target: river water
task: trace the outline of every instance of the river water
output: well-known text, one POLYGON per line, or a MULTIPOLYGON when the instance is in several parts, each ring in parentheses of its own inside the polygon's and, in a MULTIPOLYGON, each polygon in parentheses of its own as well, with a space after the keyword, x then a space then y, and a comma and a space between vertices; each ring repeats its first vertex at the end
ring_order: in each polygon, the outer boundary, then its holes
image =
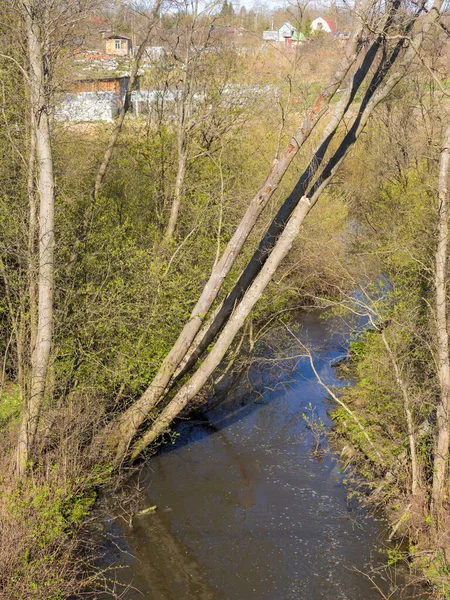
MULTIPOLYGON (((292 358, 289 373, 274 370, 269 359, 249 375, 258 391, 229 393, 225 400, 193 423, 185 422, 180 425, 178 441, 153 458, 138 478, 142 489, 141 508, 157 505, 157 510, 149 514, 135 516, 128 524, 118 519, 115 532, 125 539, 130 556, 119 577, 133 586, 125 595, 126 599, 171 600, 369 600, 382 598, 376 586, 391 598, 424 597, 419 590, 403 589, 403 572, 381 570, 386 560, 386 522, 372 515, 355 501, 350 501, 336 457, 323 441, 320 455, 311 452, 315 439, 302 414, 311 415, 311 411, 329 427, 327 394, 317 381, 306 358, 292 358), (265 386, 261 388, 261 372, 265 386)), ((302 340, 315 350, 315 365, 323 380, 332 385, 341 385, 331 365, 345 350, 345 336, 331 333, 318 312, 303 315, 298 333, 302 340)))

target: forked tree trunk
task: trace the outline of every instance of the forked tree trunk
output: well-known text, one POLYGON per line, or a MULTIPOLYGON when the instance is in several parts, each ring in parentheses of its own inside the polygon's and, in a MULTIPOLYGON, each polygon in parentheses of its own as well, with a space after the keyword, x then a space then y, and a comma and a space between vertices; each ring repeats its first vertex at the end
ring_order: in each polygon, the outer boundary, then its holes
POLYGON ((54 256, 54 186, 53 163, 46 92, 46 76, 44 68, 44 46, 43 33, 37 18, 39 8, 29 0, 22 3, 26 23, 29 59, 30 98, 34 115, 35 137, 37 160, 37 172, 39 199, 39 265, 38 288, 38 318, 36 332, 36 341, 32 356, 32 366, 30 391, 20 429, 16 457, 17 470, 21 475, 25 471, 31 447, 34 441, 45 390, 51 352, 53 324, 54 256))
POLYGON ((327 112, 330 101, 338 89, 343 83, 349 71, 354 64, 358 55, 357 51, 369 9, 372 5, 372 0, 366 0, 360 14, 361 18, 352 35, 346 54, 325 88, 319 96, 313 106, 305 115, 301 125, 289 142, 279 159, 273 165, 262 187, 251 201, 241 221, 218 262, 214 266, 210 276, 187 322, 175 343, 161 365, 151 384, 140 398, 122 415, 113 431, 112 445, 118 447, 117 454, 119 458, 123 456, 133 437, 163 396, 176 370, 187 353, 200 329, 206 315, 217 297, 223 282, 233 266, 260 215, 279 185, 297 153, 309 137, 323 115, 327 112))
POLYGON ((220 363, 237 333, 241 328, 256 303, 261 297, 279 265, 290 249, 299 232, 301 224, 310 208, 310 204, 308 198, 302 198, 294 212, 283 233, 280 237, 270 257, 233 314, 228 321, 221 334, 203 363, 185 386, 184 385, 157 418, 151 427, 135 445, 132 450, 131 459, 135 458, 148 446, 152 443, 165 431, 193 397, 197 394, 220 363))
POLYGON ((444 496, 446 496, 447 474, 449 447, 450 384, 450 372, 447 312, 447 290, 446 279, 448 267, 448 209, 447 205, 450 158, 450 124, 445 133, 443 146, 441 152, 438 192, 438 220, 437 224, 438 236, 435 263, 436 317, 436 322, 438 365, 438 375, 440 390, 440 396, 437 408, 437 436, 434 455, 434 468, 432 494, 432 505, 435 516, 439 518, 442 508, 444 496))

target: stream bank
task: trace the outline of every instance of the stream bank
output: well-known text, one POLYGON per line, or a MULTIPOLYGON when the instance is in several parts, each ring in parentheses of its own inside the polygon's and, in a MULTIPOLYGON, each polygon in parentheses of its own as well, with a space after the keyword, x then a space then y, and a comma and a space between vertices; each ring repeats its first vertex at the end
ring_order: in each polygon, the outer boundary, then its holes
MULTIPOLYGON (((379 590, 393 599, 427 597, 425 591, 405 586, 406 572, 400 569, 386 569, 388 524, 382 517, 373 515, 355 500, 350 500, 337 459, 325 442, 320 453, 311 453, 316 438, 310 427, 310 416, 327 428, 333 426, 328 414, 330 405, 306 358, 292 358, 290 375, 271 379, 271 362, 251 372, 249 378, 256 391, 244 397, 238 391, 207 412, 203 421, 180 422, 176 443, 165 447, 136 477, 143 492, 142 508, 157 505, 157 510, 136 516, 128 523, 119 519, 115 523, 112 533, 119 538, 132 557, 119 575, 121 580, 131 584, 126 599, 171 600, 275 600, 307 599, 312 600, 374 600, 382 597, 379 590)), ((304 314, 299 332, 302 341, 315 351, 315 365, 322 379, 332 386, 342 385, 331 366, 345 351, 347 342, 345 333, 331 334, 319 311, 304 314)), ((123 554, 115 559, 123 564, 123 554)))

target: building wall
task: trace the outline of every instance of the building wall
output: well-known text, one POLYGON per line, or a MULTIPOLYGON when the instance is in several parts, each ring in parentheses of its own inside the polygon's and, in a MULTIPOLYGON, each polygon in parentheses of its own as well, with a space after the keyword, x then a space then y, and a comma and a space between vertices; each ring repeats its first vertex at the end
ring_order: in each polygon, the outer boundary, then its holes
MULTIPOLYGON (((122 102, 124 101, 130 78, 129 76, 121 76, 116 78, 94 79, 90 79, 75 81, 70 85, 70 92, 74 94, 87 93, 114 93, 118 99, 122 102)), ((140 79, 138 76, 132 89, 139 90, 140 88, 140 79)))
POLYGON ((279 41, 278 35, 278 31, 276 30, 265 30, 267 31, 263 31, 263 40, 268 41, 279 41))
POLYGON ((290 27, 286 24, 283 24, 278 30, 278 41, 283 42, 284 42, 285 37, 291 37, 293 32, 295 29, 290 27))
POLYGON ((131 43, 129 40, 119 39, 107 39, 106 42, 106 53, 111 55, 122 56, 128 56, 131 52, 131 43), (116 42, 120 43, 120 48, 116 48, 116 42))
POLYGON ((117 96, 114 92, 81 92, 79 93, 71 93, 63 95, 55 107, 54 117, 56 121, 77 122, 92 122, 101 121, 112 122, 118 115, 120 108, 119 100, 117 96))
POLYGON ((312 21, 311 26, 311 30, 314 31, 322 30, 323 31, 329 33, 331 32, 331 29, 328 24, 323 18, 319 17, 312 21))
POLYGON ((118 96, 120 96, 120 79, 103 80, 99 79, 76 81, 71 84, 71 92, 75 93, 90 92, 114 92, 118 96))

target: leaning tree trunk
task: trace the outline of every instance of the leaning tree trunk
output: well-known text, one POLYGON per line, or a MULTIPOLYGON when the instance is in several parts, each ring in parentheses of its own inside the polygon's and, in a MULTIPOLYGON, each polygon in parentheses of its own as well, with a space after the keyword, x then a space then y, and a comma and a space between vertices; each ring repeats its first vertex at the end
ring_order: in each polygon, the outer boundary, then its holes
POLYGON ((433 512, 437 518, 441 515, 443 500, 446 495, 446 480, 449 449, 450 379, 450 372, 447 313, 446 303, 447 295, 446 277, 447 273, 448 231, 448 213, 447 204, 450 157, 450 124, 446 130, 441 154, 438 193, 438 235, 435 265, 436 317, 438 372, 440 391, 440 396, 437 408, 437 436, 434 455, 434 468, 432 494, 432 502, 433 512))
MULTIPOLYGON (((363 130, 374 109, 392 90, 405 75, 421 47, 425 36, 439 17, 442 0, 437 0, 422 20, 422 27, 412 39, 402 59, 396 64, 403 45, 424 5, 419 8, 415 16, 405 28, 404 34, 390 55, 385 55, 370 83, 358 113, 352 126, 333 155, 327 162, 323 170, 309 192, 311 208, 316 204, 321 194, 332 179, 346 156, 363 130)), ((237 301, 233 303, 231 309, 222 323, 227 322, 224 329, 228 331, 228 319, 234 319, 229 315, 240 310, 239 300, 246 297, 247 292, 258 278, 260 273, 283 232, 289 219, 299 202, 298 194, 301 188, 297 183, 295 190, 283 205, 255 255, 244 272, 244 276, 249 276, 243 287, 239 281, 232 293, 237 290, 237 301)), ((132 453, 134 458, 148 443, 152 443, 170 422, 170 406, 175 407, 177 403, 183 408, 189 400, 190 392, 189 386, 192 381, 196 384, 201 378, 198 370, 183 388, 184 395, 177 394, 174 399, 175 405, 171 402, 141 441, 136 444, 132 453)), ((139 415, 142 424, 148 417, 148 413, 139 415)))
MULTIPOLYGON (((181 204, 183 189, 186 176, 186 172, 188 155, 188 138, 183 118, 178 131, 178 164, 173 196, 170 215, 165 236, 165 242, 167 242, 173 237, 178 221, 179 212, 181 204)), ((180 107, 180 110, 185 111, 185 107, 180 107)))
MULTIPOLYGON (((435 5, 422 20, 422 28, 413 38, 398 65, 392 70, 420 11, 419 7, 415 18, 408 23, 399 42, 389 57, 385 57, 374 75, 365 95, 358 113, 350 129, 331 158, 327 162, 322 172, 308 193, 313 205, 334 175, 345 157, 360 135, 374 109, 392 90, 405 75, 421 47, 424 37, 439 16, 439 9, 443 0, 437 0, 435 5)), ((307 191, 311 181, 310 172, 317 172, 314 159, 300 178, 291 194, 282 205, 255 253, 212 321, 203 333, 195 350, 176 376, 181 377, 192 368, 198 358, 207 348, 221 329, 236 305, 259 272, 270 253, 274 244, 283 230, 288 219, 300 199, 307 191)))
POLYGON ((310 208, 310 201, 304 197, 299 203, 269 258, 228 322, 205 360, 186 385, 181 388, 175 396, 157 418, 151 427, 135 445, 132 450, 131 459, 136 458, 146 447, 152 443, 163 433, 203 386, 224 357, 230 345, 256 303, 261 297, 279 265, 290 249, 299 232, 301 224, 310 208))
POLYGON ((162 364, 150 385, 144 393, 119 419, 117 426, 113 428, 113 437, 111 444, 118 447, 117 453, 118 457, 123 456, 132 439, 163 396, 176 370, 187 353, 200 329, 206 315, 217 297, 223 282, 230 271, 263 210, 278 187, 293 160, 328 109, 330 101, 344 81, 358 55, 358 48, 369 10, 372 5, 372 0, 366 0, 360 12, 361 20, 355 28, 348 46, 346 55, 337 68, 326 87, 318 97, 312 108, 306 113, 300 126, 277 161, 273 165, 262 187, 251 201, 241 221, 218 262, 214 266, 210 276, 186 324, 162 364))
POLYGON ((36 7, 28 0, 23 3, 27 33, 29 63, 30 97, 34 114, 33 118, 37 158, 37 170, 39 201, 39 261, 38 284, 38 310, 35 346, 32 353, 32 363, 30 391, 20 429, 17 450, 17 469, 20 474, 24 473, 29 455, 30 449, 34 441, 45 390, 49 366, 52 341, 53 323, 54 259, 54 178, 48 108, 46 93, 46 75, 44 67, 43 33, 36 17, 36 7))
MULTIPOLYGON (((278 246, 278 240, 282 238, 293 213, 295 212, 299 227, 333 177, 344 159, 360 135, 374 110, 404 76, 421 46, 425 35, 430 29, 438 17, 441 0, 437 0, 436 4, 429 12, 422 25, 422 30, 414 37, 400 62, 392 72, 389 72, 396 62, 404 43, 404 38, 400 40, 390 55, 385 56, 372 78, 358 113, 350 129, 335 152, 330 158, 315 183, 311 186, 308 210, 297 212, 298 203, 307 198, 297 199, 297 195, 302 188, 303 176, 276 216, 257 252, 242 275, 251 274, 244 287, 237 284, 236 302, 233 302, 233 312, 227 315, 223 330, 213 348, 197 371, 156 419, 150 429, 133 447, 131 457, 135 458, 142 450, 157 439, 167 428, 173 420, 199 390, 222 358, 238 329, 234 330, 235 314, 241 317, 246 308, 249 294, 265 269, 267 262, 272 260, 273 253, 278 246)), ((408 34, 416 19, 413 19, 404 32, 408 34)))

